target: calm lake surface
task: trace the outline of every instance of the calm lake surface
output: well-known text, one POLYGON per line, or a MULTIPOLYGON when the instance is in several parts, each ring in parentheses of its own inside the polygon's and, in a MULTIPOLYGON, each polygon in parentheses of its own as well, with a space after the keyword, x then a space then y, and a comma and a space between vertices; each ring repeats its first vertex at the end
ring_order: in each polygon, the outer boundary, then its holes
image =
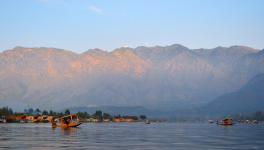
POLYGON ((45 149, 49 150, 58 149, 87 149, 91 150, 95 149, 112 150, 110 149, 125 150, 145 149, 152 150, 187 150, 226 149, 224 150, 233 149, 241 150, 258 149, 264 150, 264 124, 252 125, 237 124, 230 127, 221 127, 214 124, 200 123, 154 123, 147 125, 143 123, 102 123, 96 124, 89 123, 83 124, 78 128, 74 128, 69 130, 63 130, 59 128, 53 129, 51 128, 50 124, 0 124, 0 149, 45 149))

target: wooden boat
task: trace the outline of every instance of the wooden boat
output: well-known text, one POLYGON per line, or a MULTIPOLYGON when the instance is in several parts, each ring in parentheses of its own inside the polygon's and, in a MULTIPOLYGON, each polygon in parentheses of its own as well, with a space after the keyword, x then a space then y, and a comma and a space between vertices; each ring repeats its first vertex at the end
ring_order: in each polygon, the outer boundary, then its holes
POLYGON ((70 115, 64 116, 58 119, 59 120, 54 120, 54 119, 51 121, 52 125, 53 128, 57 127, 66 128, 76 127, 82 124, 79 121, 78 115, 74 114, 72 114, 70 115))
POLYGON ((218 126, 219 125, 228 126, 233 125, 233 120, 230 118, 226 118, 220 121, 217 121, 218 126))
POLYGON ((40 123, 40 116, 38 115, 36 116, 34 116, 32 122, 35 123, 40 123))

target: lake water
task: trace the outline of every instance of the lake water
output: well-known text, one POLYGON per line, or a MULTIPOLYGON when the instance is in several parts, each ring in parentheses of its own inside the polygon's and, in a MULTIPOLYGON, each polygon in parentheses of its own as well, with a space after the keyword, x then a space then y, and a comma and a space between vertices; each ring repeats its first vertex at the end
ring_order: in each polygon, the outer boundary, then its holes
POLYGON ((50 124, 0 124, 0 149, 38 149, 42 150, 65 149, 85 149, 94 150, 92 149, 109 150, 113 149, 122 150, 133 150, 137 149, 152 150, 187 150, 226 149, 224 150, 233 149, 241 150, 258 149, 264 150, 264 124, 250 125, 237 124, 229 127, 222 127, 214 124, 200 123, 154 123, 147 125, 143 123, 100 123, 96 124, 88 123, 87 124, 83 124, 78 128, 74 128, 67 130, 63 130, 59 128, 53 129, 51 128, 50 124))

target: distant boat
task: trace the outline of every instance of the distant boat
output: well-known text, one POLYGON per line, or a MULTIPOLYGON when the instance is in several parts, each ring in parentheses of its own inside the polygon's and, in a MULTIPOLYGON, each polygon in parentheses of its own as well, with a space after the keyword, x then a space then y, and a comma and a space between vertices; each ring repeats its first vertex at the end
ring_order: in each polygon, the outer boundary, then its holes
POLYGON ((145 124, 150 124, 151 123, 150 120, 145 120, 145 124))
POLYGON ((233 125, 233 120, 230 118, 225 118, 225 119, 218 121, 217 122, 218 125, 228 126, 233 125))
POLYGON ((214 121, 212 120, 208 120, 209 123, 214 123, 214 121))
POLYGON ((82 124, 79 121, 78 115, 74 114, 71 114, 71 115, 64 116, 58 119, 57 121, 53 120, 51 121, 52 125, 53 128, 58 127, 65 128, 76 127, 82 124), (58 124, 57 122, 58 120, 58 124))
POLYGON ((3 117, 0 117, 0 123, 6 123, 6 121, 5 116, 1 116, 3 117))

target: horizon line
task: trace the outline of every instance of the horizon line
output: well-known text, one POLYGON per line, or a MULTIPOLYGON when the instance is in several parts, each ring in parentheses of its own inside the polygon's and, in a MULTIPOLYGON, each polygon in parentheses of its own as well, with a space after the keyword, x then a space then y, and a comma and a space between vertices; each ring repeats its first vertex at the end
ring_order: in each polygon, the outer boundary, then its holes
POLYGON ((37 49, 42 49, 40 48, 49 49, 54 49, 68 51, 73 53, 80 54, 87 52, 91 50, 96 50, 96 49, 100 50, 104 52, 110 53, 115 51, 116 50, 124 48, 129 49, 134 49, 132 50, 142 47, 150 48, 161 47, 168 47, 176 45, 184 47, 190 50, 198 50, 202 49, 206 50, 210 50, 218 48, 223 48, 240 47, 244 47, 256 50, 257 51, 259 51, 264 50, 264 48, 259 49, 257 48, 251 47, 249 46, 236 44, 227 46, 223 46, 219 45, 211 48, 202 48, 204 47, 196 48, 190 48, 184 45, 176 43, 172 44, 162 45, 150 45, 152 46, 140 45, 135 47, 125 46, 118 47, 111 50, 110 51, 105 49, 96 47, 94 48, 89 48, 86 50, 79 52, 74 50, 61 48, 56 47, 42 46, 22 46, 18 45, 8 49, 0 51, 0 53, 2 53, 6 51, 15 50, 16 48, 20 48, 37 49))

